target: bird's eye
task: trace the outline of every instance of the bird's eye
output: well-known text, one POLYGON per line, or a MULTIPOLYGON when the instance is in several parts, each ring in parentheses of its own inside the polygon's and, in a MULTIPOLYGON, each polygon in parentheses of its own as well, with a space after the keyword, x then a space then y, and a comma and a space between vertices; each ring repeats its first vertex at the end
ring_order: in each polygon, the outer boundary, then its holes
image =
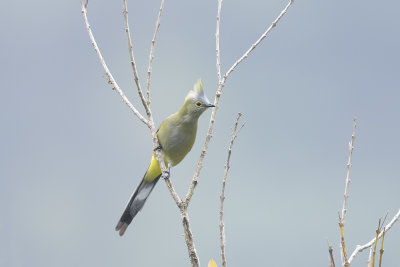
POLYGON ((203 104, 199 101, 198 101, 194 104, 198 107, 201 107, 202 105, 203 104))

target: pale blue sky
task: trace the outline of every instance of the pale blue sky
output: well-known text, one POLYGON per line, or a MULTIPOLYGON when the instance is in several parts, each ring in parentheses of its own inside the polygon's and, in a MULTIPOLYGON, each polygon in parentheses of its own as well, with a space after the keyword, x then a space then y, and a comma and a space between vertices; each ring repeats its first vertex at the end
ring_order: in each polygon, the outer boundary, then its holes
MULTIPOLYGON (((234 147, 226 192, 225 210, 228 266, 329 266, 327 239, 333 246, 337 264, 339 260, 339 233, 336 214, 342 205, 348 148, 354 114, 358 119, 345 235, 349 251, 373 238, 378 219, 389 212, 389 219, 400 209, 399 120, 400 21, 398 1, 302 1, 298 0, 254 53, 233 72, 224 89, 215 129, 202 173, 189 209, 191 224, 202 267, 212 258, 221 266, 218 225, 219 196, 231 130, 237 113, 242 111, 245 124, 234 147)), ((152 144, 148 129, 136 118, 107 83, 84 27, 79 1, 5 1, 0 11, 0 54, 2 81, 0 103, 0 266, 189 266, 179 213, 163 181, 158 184, 145 206, 122 238, 113 230, 128 199, 144 174, 151 155, 152 144)), ((209 100, 213 99, 217 84, 215 61, 215 24, 217 1, 167 1, 156 46, 152 80, 152 109, 157 124, 180 107, 186 94, 198 78, 202 78, 209 100)), ((248 1, 224 0, 221 20, 221 58, 223 72, 253 43, 286 5, 287 1, 248 1)), ((142 111, 133 83, 123 23, 122 1, 90 1, 88 15, 94 34, 114 76, 133 103, 142 111)), ((160 1, 127 1, 136 58, 142 85, 145 81, 150 44, 160 1)), ((185 195, 203 144, 210 114, 208 110, 200 120, 196 144, 185 160, 171 171, 171 178, 178 192, 185 195)), ((384 267, 398 264, 400 225, 394 225, 385 239, 384 267)), ((367 251, 357 256, 352 266, 365 266, 367 251)))

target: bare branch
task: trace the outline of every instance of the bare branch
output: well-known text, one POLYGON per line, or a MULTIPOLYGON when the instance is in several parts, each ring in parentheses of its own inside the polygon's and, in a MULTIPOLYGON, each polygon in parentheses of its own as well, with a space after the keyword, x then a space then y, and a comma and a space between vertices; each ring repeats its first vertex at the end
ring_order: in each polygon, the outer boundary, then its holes
POLYGON ((347 206, 348 192, 350 181, 350 175, 352 164, 352 155, 354 147, 354 141, 356 137, 355 135, 356 127, 356 117, 353 117, 353 131, 352 135, 351 140, 349 143, 349 154, 347 166, 347 173, 345 183, 344 198, 342 210, 341 215, 339 212, 339 224, 341 236, 341 253, 342 265, 346 266, 350 266, 349 265, 348 259, 345 247, 344 230, 345 218, 347 210, 347 206))
POLYGON ((385 228, 383 228, 383 230, 381 242, 380 256, 379 261, 379 267, 383 266, 382 265, 382 261, 384 250, 384 242, 385 232, 385 228))
MULTIPOLYGON (((181 200, 179 196, 176 192, 170 180, 166 175, 167 169, 164 161, 162 155, 162 151, 156 148, 155 152, 156 158, 159 163, 160 167, 162 171, 162 175, 165 179, 164 180, 170 193, 180 210, 181 214, 185 237, 185 241, 187 246, 190 260, 193 266, 200 266, 199 259, 195 247, 191 230, 190 228, 188 215, 187 210, 187 205, 181 200)), ((152 66, 152 62, 154 58, 154 51, 155 43, 159 27, 160 27, 160 22, 162 11, 164 6, 165 0, 162 0, 161 3, 157 19, 156 26, 151 45, 150 53, 149 57, 148 74, 146 86, 146 102, 137 81, 138 91, 140 96, 145 107, 147 114, 149 118, 149 122, 153 140, 153 147, 155 148, 159 147, 159 143, 150 108, 150 82, 152 66)), ((131 47, 127 17, 126 0, 124 0, 124 13, 127 32, 128 35, 129 47, 131 54, 131 62, 133 62, 133 68, 134 66, 133 53, 131 47)), ((138 80, 137 77, 136 70, 134 67, 135 81, 138 80)))
POLYGON ((210 120, 209 127, 205 142, 198 162, 194 176, 193 176, 191 184, 185 198, 184 202, 188 205, 194 192, 201 170, 203 166, 203 162, 207 151, 208 150, 208 146, 212 136, 213 129, 215 122, 216 114, 218 109, 219 101, 221 94, 223 84, 220 83, 216 95, 214 102, 215 107, 212 112, 210 120))
MULTIPOLYGON (((123 10, 125 25, 125 30, 127 35, 130 58, 135 81, 138 91, 140 97, 143 105, 149 118, 150 129, 152 134, 154 148, 159 147, 159 142, 157 137, 157 133, 155 128, 150 107, 150 83, 151 67, 154 56, 154 48, 156 37, 160 25, 160 21, 161 13, 165 2, 166 1, 162 0, 156 24, 156 28, 153 36, 149 60, 147 86, 146 93, 147 91, 146 99, 144 98, 140 84, 137 71, 133 52, 133 48, 131 40, 128 19, 128 15, 127 4, 126 0, 123 0, 124 12, 123 10)), ((171 195, 179 208, 181 209, 182 221, 185 234, 185 239, 188 247, 190 260, 193 262, 199 261, 195 250, 186 210, 182 209, 182 201, 179 196, 174 189, 170 179, 166 178, 166 173, 167 169, 165 163, 162 159, 162 152, 156 149, 155 153, 163 174, 164 180, 169 190, 171 195)))
POLYGON ((175 201, 178 207, 181 205, 182 201, 179 196, 176 192, 170 180, 171 179, 164 179, 167 186, 171 194, 171 195, 175 201))
POLYGON ((330 259, 330 267, 335 267, 334 257, 333 254, 333 250, 332 246, 328 243, 328 248, 330 259))
POLYGON ((294 0, 290 0, 289 2, 279 15, 272 23, 267 29, 253 45, 242 55, 242 57, 237 60, 225 74, 223 80, 225 81, 230 74, 244 59, 248 57, 248 56, 261 42, 268 34, 277 24, 279 21, 285 14, 291 5, 293 4, 294 0))
POLYGON ((376 266, 375 265, 376 248, 377 246, 378 241, 378 237, 381 231, 381 219, 380 217, 378 224, 378 226, 376 230, 376 235, 374 244, 373 248, 372 257, 372 267, 376 266))
POLYGON ((187 206, 183 206, 181 209, 181 217, 185 235, 185 239, 187 246, 190 260, 193 267, 199 267, 200 265, 199 257, 198 257, 194 244, 192 232, 191 232, 189 224, 189 220, 187 210, 187 206))
MULTIPOLYGON (((175 191, 169 179, 165 179, 168 188, 178 207, 180 208, 185 235, 185 238, 192 266, 199 266, 199 260, 194 245, 192 234, 190 230, 187 209, 189 203, 192 196, 198 180, 208 146, 211 139, 220 97, 227 78, 230 74, 250 53, 266 36, 270 30, 274 27, 287 10, 294 0, 290 0, 289 4, 285 8, 278 17, 261 37, 251 47, 241 58, 240 57, 222 78, 221 74, 220 65, 219 35, 222 0, 219 0, 218 7, 216 38, 217 68, 219 83, 214 102, 215 107, 212 112, 208 131, 201 155, 194 175, 190 187, 183 202, 175 191)), ((138 118, 150 128, 152 136, 154 149, 159 146, 157 135, 150 108, 150 86, 152 66, 152 62, 154 58, 154 48, 157 35, 160 24, 160 20, 165 0, 161 1, 160 8, 152 41, 149 58, 149 63, 147 75, 146 92, 146 99, 143 95, 139 80, 133 53, 133 49, 128 20, 128 13, 126 0, 123 0, 124 8, 125 29, 128 40, 128 47, 130 55, 131 63, 134 76, 139 95, 147 113, 148 119, 144 118, 130 102, 120 88, 111 74, 101 54, 93 35, 87 18, 86 7, 81 0, 82 12, 86 27, 93 46, 98 56, 108 78, 108 81, 120 95, 122 99, 131 109, 138 118)), ((155 154, 161 168, 164 178, 166 169, 165 163, 162 159, 162 152, 156 149, 155 154)))
POLYGON ((348 260, 345 246, 344 233, 344 225, 341 221, 341 217, 339 213, 339 219, 340 237, 341 241, 340 245, 341 247, 342 265, 346 267, 350 266, 348 260))
POLYGON ((220 28, 220 24, 221 12, 222 4, 223 0, 218 0, 217 16, 216 31, 216 65, 217 71, 218 81, 221 82, 221 77, 220 50, 219 39, 220 41, 220 32, 219 34, 220 28))
POLYGON ((245 125, 243 124, 238 130, 238 126, 239 120, 242 115, 242 113, 238 113, 235 123, 228 151, 227 161, 226 162, 224 170, 224 176, 222 186, 222 190, 220 198, 221 205, 220 206, 220 245, 221 249, 222 265, 224 267, 226 267, 225 245, 225 233, 223 217, 224 213, 225 187, 229 169, 230 167, 229 162, 230 164, 230 159, 234 142, 240 129, 245 125))
POLYGON ((94 49, 102 65, 106 75, 108 79, 108 83, 112 85, 113 87, 112 89, 116 91, 121 97, 123 102, 127 104, 128 106, 140 120, 150 128, 151 124, 149 120, 145 119, 140 113, 131 103, 120 88, 115 80, 112 75, 106 64, 104 59, 99 49, 96 41, 93 35, 89 22, 88 23, 87 12, 85 6, 85 5, 82 0, 81 1, 81 11, 83 16, 87 31, 91 40, 94 49))
MULTIPOLYGON (((135 78, 135 81, 138 88, 138 92, 141 98, 146 111, 149 118, 146 120, 137 110, 131 103, 127 98, 116 82, 109 70, 99 49, 96 42, 94 37, 89 23, 87 17, 87 13, 86 9, 87 5, 87 0, 85 4, 81 1, 81 10, 88 33, 95 51, 98 56, 108 78, 108 83, 113 84, 113 89, 117 91, 120 95, 122 99, 131 109, 138 118, 150 128, 152 136, 153 144, 154 149, 159 146, 159 144, 154 123, 149 105, 144 100, 137 74, 136 65, 134 59, 132 46, 130 36, 129 26, 128 21, 126 0, 123 0, 124 5, 124 9, 125 27, 128 39, 129 50, 131 58, 131 62, 135 78)), ((178 206, 182 205, 179 197, 173 187, 169 179, 165 179, 168 188, 170 192, 178 206)), ((165 163, 162 159, 162 152, 156 149, 155 153, 164 177, 167 169, 165 163)))
POLYGON ((353 120, 353 131, 350 143, 349 144, 349 154, 347 166, 347 172, 345 184, 344 197, 343 206, 340 218, 340 222, 344 225, 346 213, 347 211, 347 206, 348 192, 350 181, 350 175, 352 164, 352 155, 354 147, 354 141, 356 137, 356 135, 355 137, 357 123, 356 122, 356 117, 354 117, 353 120))
POLYGON ((151 44, 151 46, 149 58, 148 70, 147 74, 148 74, 147 78, 146 89, 146 97, 147 105, 150 105, 150 83, 152 67, 152 62, 154 58, 154 51, 155 43, 159 27, 160 27, 160 21, 162 12, 164 5, 165 0, 161 0, 161 3, 158 15, 155 29, 153 37, 151 44))
POLYGON ((371 267, 372 259, 372 245, 370 248, 369 256, 367 262, 367 267, 371 267))
MULTIPOLYGON (((354 250, 349 259, 349 263, 351 263, 354 259, 357 254, 361 252, 365 249, 370 247, 375 243, 375 239, 377 238, 373 238, 372 240, 367 243, 363 245, 357 245, 356 249, 354 250)), ((384 232, 386 232, 390 230, 390 229, 394 224, 400 217, 400 208, 399 210, 389 223, 384 227, 385 231, 384 232)), ((383 232, 382 232, 381 232, 378 237, 379 240, 383 234, 383 232)))
MULTIPOLYGON (((204 159, 207 151, 210 140, 211 140, 217 111, 218 110, 219 102, 222 92, 222 90, 228 77, 233 70, 248 56, 267 35, 271 29, 275 27, 277 23, 281 18, 287 11, 294 1, 295 0, 291 0, 284 9, 272 24, 266 31, 250 48, 242 57, 237 60, 229 70, 225 73, 224 77, 220 79, 214 102, 215 107, 212 112, 210 119, 209 127, 205 142, 197 165, 195 173, 192 179, 192 182, 186 195, 184 202, 188 205, 193 194, 202 168, 204 159)), ((216 41, 217 47, 219 46, 219 36, 220 16, 220 12, 222 1, 219 1, 218 4, 217 25, 216 36, 216 41)), ((217 72, 220 66, 219 47, 217 49, 217 72)), ((221 74, 218 75, 221 76, 221 74)))
MULTIPOLYGON (((157 133, 155 129, 154 124, 152 124, 151 130, 152 132, 153 141, 153 145, 155 148, 155 156, 158 162, 162 172, 162 177, 163 177, 168 189, 169 189, 170 193, 178 207, 181 208, 182 204, 182 201, 179 196, 176 192, 169 178, 169 171, 168 171, 164 161, 161 149, 156 149, 161 146, 160 145, 158 140, 157 133)), ((154 122, 151 120, 152 123, 154 122)))
MULTIPOLYGON (((123 0, 123 10, 125 26, 125 30, 127 35, 128 45, 132 69, 133 70, 134 78, 138 91, 140 97, 143 105, 149 118, 149 122, 151 123, 150 129, 152 133, 153 139, 153 147, 155 148, 159 146, 159 144, 150 107, 149 93, 149 89, 150 83, 149 81, 152 61, 154 57, 153 55, 156 36, 160 23, 161 12, 163 8, 165 0, 162 0, 158 17, 156 25, 156 29, 153 37, 151 49, 149 57, 150 58, 149 65, 148 77, 147 86, 147 101, 144 97, 140 84, 136 67, 131 39, 128 17, 127 3, 126 0, 123 0)), ((165 179, 166 184, 173 198, 178 206, 181 204, 181 200, 173 187, 172 183, 169 179, 165 179)), ((163 174, 165 174, 166 168, 164 161, 162 159, 162 153, 156 150, 156 157, 162 170, 163 174)))
MULTIPOLYGON (((147 114, 151 123, 150 130, 151 128, 153 139, 153 147, 155 148, 159 146, 159 144, 150 107, 149 94, 149 90, 150 84, 149 80, 150 78, 151 66, 153 58, 154 48, 156 36, 160 25, 160 19, 165 0, 162 0, 156 24, 156 28, 155 32, 153 36, 151 49, 149 57, 149 65, 147 87, 147 102, 143 95, 139 80, 135 62, 133 52, 133 48, 131 40, 128 19, 128 15, 127 4, 126 0, 123 0, 124 12, 123 10, 125 24, 125 28, 127 36, 131 62, 136 84, 138 89, 138 93, 140 97, 147 114)), ((181 200, 173 187, 172 183, 169 179, 165 179, 166 184, 173 198, 178 206, 182 205, 181 204, 181 200)), ((167 169, 165 163, 162 159, 162 154, 160 151, 156 151, 155 154, 164 176, 167 169)))
POLYGON ((140 98, 145 109, 148 117, 151 117, 151 111, 148 104, 146 103, 141 87, 139 80, 138 74, 134 57, 133 51, 133 47, 131 39, 129 24, 128 19, 128 15, 127 4, 126 0, 123 0, 123 6, 124 10, 123 10, 125 26, 126 35, 127 35, 129 53, 130 57, 130 62, 132 67, 133 75, 134 73, 134 78, 140 98))

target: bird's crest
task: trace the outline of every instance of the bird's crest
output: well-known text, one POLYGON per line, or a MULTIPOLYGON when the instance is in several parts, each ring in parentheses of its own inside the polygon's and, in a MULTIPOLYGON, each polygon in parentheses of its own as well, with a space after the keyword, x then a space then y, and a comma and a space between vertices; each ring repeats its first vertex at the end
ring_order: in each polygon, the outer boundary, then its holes
POLYGON ((199 95, 204 94, 203 88, 203 84, 201 79, 200 78, 194 86, 194 87, 193 91, 195 92, 199 95))
POLYGON ((190 91, 186 97, 186 99, 192 98, 193 99, 198 99, 203 98, 205 94, 204 93, 202 80, 200 78, 196 83, 193 88, 194 89, 190 91))

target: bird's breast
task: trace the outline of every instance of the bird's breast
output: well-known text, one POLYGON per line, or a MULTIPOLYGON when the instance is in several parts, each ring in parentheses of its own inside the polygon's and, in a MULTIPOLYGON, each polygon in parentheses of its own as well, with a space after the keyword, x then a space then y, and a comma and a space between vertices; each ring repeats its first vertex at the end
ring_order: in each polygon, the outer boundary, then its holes
POLYGON ((196 136, 197 124, 177 124, 170 128, 164 140, 160 140, 165 159, 169 165, 174 166, 181 162, 183 159, 191 149, 194 143, 196 136))

